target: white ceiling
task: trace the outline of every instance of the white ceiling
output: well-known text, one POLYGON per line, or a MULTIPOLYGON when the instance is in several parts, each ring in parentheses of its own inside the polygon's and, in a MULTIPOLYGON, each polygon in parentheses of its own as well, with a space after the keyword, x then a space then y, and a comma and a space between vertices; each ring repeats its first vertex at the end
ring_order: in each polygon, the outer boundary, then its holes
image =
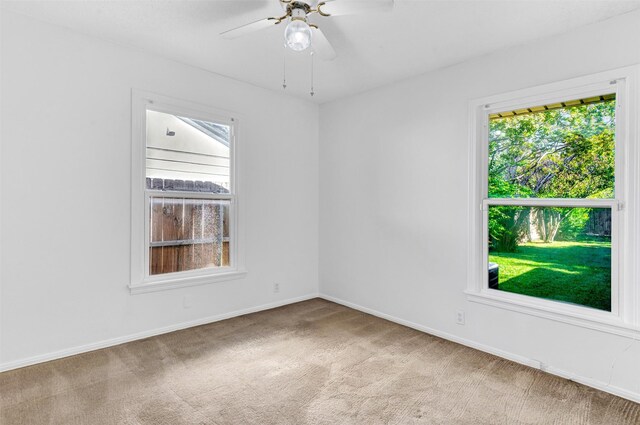
MULTIPOLYGON (((626 1, 513 0, 425 1, 396 0, 393 12, 353 16, 316 17, 312 20, 321 27, 334 46, 339 57, 326 63, 316 59, 314 101, 325 102, 459 62, 500 49, 560 33, 640 8, 640 0, 626 1)), ((281 90, 284 52, 283 37, 284 26, 278 25, 239 39, 227 40, 220 37, 220 32, 261 18, 280 14, 281 10, 278 0, 190 1, 186 0, 162 1, 117 0, 107 1, 56 1, 2 0, 3 8, 72 29, 93 36, 144 49, 181 62, 270 89, 281 90)), ((309 99, 310 75, 309 54, 287 52, 287 93, 309 99)))

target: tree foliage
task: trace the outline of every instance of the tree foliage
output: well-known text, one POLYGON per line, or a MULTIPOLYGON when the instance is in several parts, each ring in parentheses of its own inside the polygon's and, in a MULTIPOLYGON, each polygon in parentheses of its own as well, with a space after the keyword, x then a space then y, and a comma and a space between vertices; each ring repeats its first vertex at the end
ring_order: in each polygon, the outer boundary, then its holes
MULTIPOLYGON (((615 149, 615 99, 599 103, 563 108, 492 120, 489 127, 489 196, 502 198, 509 197, 567 198, 612 198, 614 193, 615 149)), ((493 249, 510 250, 527 232, 527 228, 534 221, 541 239, 551 243, 559 234, 565 236, 578 233, 588 220, 588 211, 581 209, 557 208, 537 208, 527 209, 529 221, 522 218, 523 210, 507 207, 500 209, 491 208, 489 220, 490 237, 493 249)))

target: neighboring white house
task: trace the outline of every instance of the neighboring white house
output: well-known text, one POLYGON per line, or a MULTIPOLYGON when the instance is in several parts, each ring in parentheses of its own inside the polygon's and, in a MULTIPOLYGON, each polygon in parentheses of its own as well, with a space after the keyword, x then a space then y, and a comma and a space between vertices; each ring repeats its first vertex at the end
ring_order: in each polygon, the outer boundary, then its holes
POLYGON ((211 182, 228 189, 230 181, 230 170, 229 127, 224 125, 147 110, 147 138, 146 161, 147 177, 177 180, 211 182))

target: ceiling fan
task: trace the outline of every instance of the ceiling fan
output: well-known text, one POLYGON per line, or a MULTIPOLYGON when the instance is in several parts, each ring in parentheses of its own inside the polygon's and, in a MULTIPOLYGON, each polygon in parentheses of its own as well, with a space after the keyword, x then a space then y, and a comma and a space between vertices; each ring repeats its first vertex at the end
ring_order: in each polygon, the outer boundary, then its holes
POLYGON ((336 56, 335 51, 317 24, 309 22, 309 17, 315 14, 323 18, 335 16, 357 14, 375 11, 390 11, 393 6, 393 0, 279 0, 284 12, 282 16, 264 18, 221 33, 222 37, 232 39, 288 21, 284 34, 285 42, 288 47, 295 51, 303 51, 311 46, 314 52, 321 58, 325 60, 333 60, 336 56))

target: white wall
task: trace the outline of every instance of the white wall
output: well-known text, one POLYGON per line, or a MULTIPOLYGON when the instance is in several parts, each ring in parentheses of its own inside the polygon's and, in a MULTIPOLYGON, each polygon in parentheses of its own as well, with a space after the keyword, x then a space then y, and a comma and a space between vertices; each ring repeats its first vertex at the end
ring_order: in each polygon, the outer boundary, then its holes
POLYGON ((320 113, 320 291, 330 297, 405 321, 422 328, 524 361, 535 359, 551 370, 640 401, 640 342, 626 338, 469 302, 463 293, 467 284, 468 140, 468 100, 629 65, 640 63, 640 11, 555 37, 497 53, 352 97, 322 105, 320 113), (466 326, 455 325, 455 312, 459 309, 466 311, 466 326))
POLYGON ((318 106, 118 45, 91 38, 4 11, 2 18, 2 152, 1 157, 2 277, 0 370, 85 347, 220 315, 316 294, 318 282, 318 106), (129 294, 131 93, 132 87, 236 112, 242 116, 239 132, 243 155, 239 170, 244 186, 241 202, 245 212, 247 278, 240 280, 133 296, 129 294), (192 308, 183 308, 183 296, 190 294, 192 308), (280 282, 280 293, 273 294, 272 282, 280 282))

